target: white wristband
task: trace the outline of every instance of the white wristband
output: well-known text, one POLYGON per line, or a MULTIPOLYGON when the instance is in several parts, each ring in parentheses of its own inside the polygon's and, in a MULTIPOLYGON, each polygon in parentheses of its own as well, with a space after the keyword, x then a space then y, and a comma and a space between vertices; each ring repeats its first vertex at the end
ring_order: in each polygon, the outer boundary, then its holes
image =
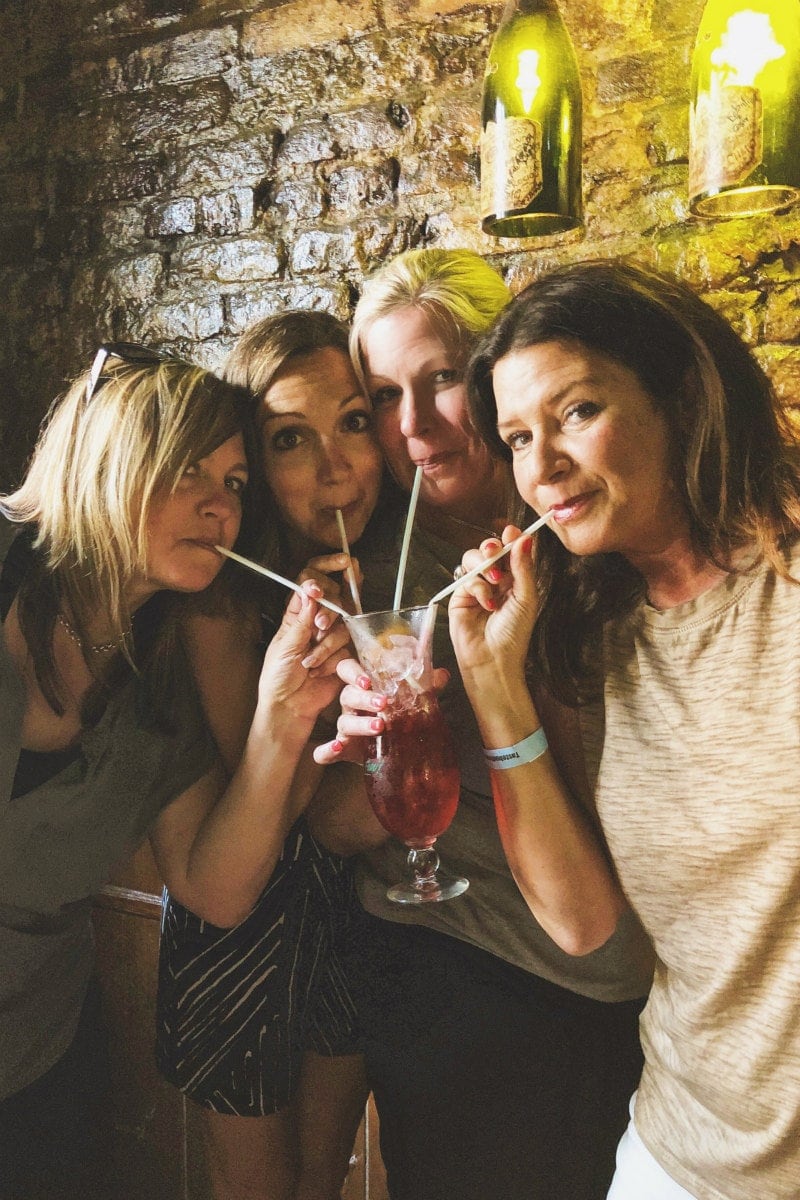
POLYGON ((534 761, 543 755, 548 748, 548 742, 543 729, 539 728, 533 733, 512 746, 495 749, 484 749, 484 755, 490 768, 494 770, 505 770, 534 761))

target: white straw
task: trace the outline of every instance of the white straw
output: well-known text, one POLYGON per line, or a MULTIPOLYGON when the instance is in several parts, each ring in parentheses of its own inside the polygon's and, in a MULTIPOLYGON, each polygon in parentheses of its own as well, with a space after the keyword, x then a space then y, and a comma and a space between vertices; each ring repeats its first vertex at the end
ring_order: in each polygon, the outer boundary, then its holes
POLYGON ((400 609, 408 555, 413 525, 422 476, 422 467, 417 467, 414 481, 410 497, 409 505, 399 561, 398 572, 392 609, 396 611, 400 609))
MULTIPOLYGON (((358 590, 354 569, 351 561, 346 569, 346 573, 355 609, 358 614, 363 614, 363 610, 358 590)), ((343 517, 341 509, 336 508, 336 517, 339 529, 342 545, 343 552, 350 558, 350 550, 343 517)))
POLYGON ((526 529, 515 539, 506 545, 498 552, 448 585, 430 599, 429 604, 434 605, 448 596, 463 584, 483 573, 489 567, 505 555, 519 540, 534 533, 547 522, 552 515, 553 510, 549 510, 526 529))
MULTIPOLYGON (((304 589, 294 582, 267 568, 222 546, 218 545, 214 548, 221 554, 279 583, 301 595, 306 595, 304 589)), ((345 619, 350 615, 337 605, 321 597, 315 598, 316 602, 334 612, 345 619)))

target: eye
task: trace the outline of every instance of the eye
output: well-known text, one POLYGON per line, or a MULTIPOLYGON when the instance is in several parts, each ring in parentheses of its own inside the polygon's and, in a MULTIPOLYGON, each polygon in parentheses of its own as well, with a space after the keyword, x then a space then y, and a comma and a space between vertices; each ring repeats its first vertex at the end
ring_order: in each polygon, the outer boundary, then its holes
POLYGON ((274 434, 271 440, 271 444, 273 449, 278 452, 284 452, 292 450, 298 447, 304 439, 302 434, 298 429, 291 427, 285 427, 274 434))
POLYGON ((507 435, 504 440, 506 444, 513 452, 521 450, 530 444, 531 436, 529 432, 524 430, 517 430, 507 435))
POLYGON ((371 414, 364 410, 356 409, 350 411, 345 414, 342 420, 342 427, 346 432, 355 433, 361 433, 369 431, 372 426, 371 414))
POLYGON ((248 482, 248 478, 237 475, 231 475, 226 478, 226 488, 234 492, 237 496, 241 496, 245 490, 248 482))
POLYGON ((376 389, 370 396, 370 399, 374 408, 377 408, 390 403, 396 402, 399 398, 401 394, 401 389, 395 387, 387 386, 376 389))
POLYGON ((458 370, 450 368, 444 368, 435 372, 433 378, 436 384, 450 385, 461 381, 461 374, 458 370))
POLYGON ((572 405, 565 411, 563 419, 565 423, 578 424, 591 419, 601 411, 601 407, 598 403, 591 401, 583 401, 572 405))

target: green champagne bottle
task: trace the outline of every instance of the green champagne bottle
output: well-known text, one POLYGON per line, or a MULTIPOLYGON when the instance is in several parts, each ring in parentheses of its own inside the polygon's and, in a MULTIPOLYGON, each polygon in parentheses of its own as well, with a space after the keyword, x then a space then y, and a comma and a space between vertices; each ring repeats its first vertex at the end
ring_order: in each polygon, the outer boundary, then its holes
POLYGON ((481 151, 481 221, 484 231, 498 237, 533 237, 562 232, 582 224, 582 97, 575 52, 554 0, 508 0, 489 52, 483 87, 481 151))
POLYGON ((708 0, 701 19, 692 61, 689 168, 690 211, 706 218, 744 216, 786 207, 800 198, 800 139, 798 127, 800 103, 800 0, 708 0))

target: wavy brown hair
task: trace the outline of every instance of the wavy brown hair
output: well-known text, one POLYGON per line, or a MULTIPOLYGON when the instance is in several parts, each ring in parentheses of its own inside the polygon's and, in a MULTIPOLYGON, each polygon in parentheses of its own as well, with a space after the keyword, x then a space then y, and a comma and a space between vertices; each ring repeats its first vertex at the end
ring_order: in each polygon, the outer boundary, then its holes
MULTIPOLYGON (((495 364, 508 354, 549 341, 575 342, 612 359, 633 373, 667 423, 673 455, 675 482, 683 501, 695 547, 708 561, 729 572, 736 548, 752 543, 777 572, 788 578, 785 549, 800 527, 800 461, 791 429, 756 358, 726 320, 683 283, 630 264, 592 261, 558 268, 527 287, 512 302, 474 352, 467 371, 472 421, 495 453, 508 460, 511 453, 499 437, 492 375, 495 364)), ((536 554, 541 606, 531 649, 533 661, 556 696, 571 704, 586 699, 596 688, 591 662, 605 621, 631 607, 643 593, 642 576, 618 553, 579 557, 568 552, 554 533, 545 528, 539 535, 536 554)))

